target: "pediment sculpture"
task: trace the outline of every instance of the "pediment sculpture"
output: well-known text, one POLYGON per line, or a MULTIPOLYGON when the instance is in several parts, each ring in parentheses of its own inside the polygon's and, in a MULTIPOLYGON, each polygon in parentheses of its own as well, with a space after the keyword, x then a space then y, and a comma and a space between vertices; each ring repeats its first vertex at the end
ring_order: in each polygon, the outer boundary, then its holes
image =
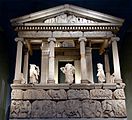
POLYGON ((44 23, 68 23, 66 24, 70 23, 68 24, 73 23, 79 24, 78 23, 84 24, 91 23, 98 23, 95 21, 91 20, 80 17, 78 17, 74 15, 71 15, 64 14, 51 18, 44 20, 44 23))

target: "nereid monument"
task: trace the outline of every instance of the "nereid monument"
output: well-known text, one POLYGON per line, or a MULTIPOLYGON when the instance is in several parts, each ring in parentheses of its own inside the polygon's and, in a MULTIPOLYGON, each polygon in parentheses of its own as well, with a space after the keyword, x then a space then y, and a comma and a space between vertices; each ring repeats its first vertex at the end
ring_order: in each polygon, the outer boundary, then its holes
POLYGON ((58 120, 63 118, 68 119, 79 119, 93 120, 97 118, 101 120, 108 118, 114 120, 111 118, 120 118, 117 120, 124 120, 127 116, 126 112, 124 88, 125 86, 121 77, 120 67, 117 42, 121 39, 116 35, 122 25, 124 20, 116 17, 72 5, 67 4, 34 13, 17 18, 11 20, 12 25, 17 33, 18 36, 14 39, 17 43, 16 62, 15 72, 12 88, 11 99, 12 99, 10 111, 10 120, 29 120, 44 120, 49 118, 58 120), (40 59, 41 61, 40 65, 34 62, 30 63, 30 57, 34 57, 34 59, 40 59), (34 52, 38 50, 41 52, 40 58, 34 56, 34 52), (97 57, 92 56, 96 56, 94 51, 98 53, 97 57), (101 60, 96 59, 99 56, 101 60))

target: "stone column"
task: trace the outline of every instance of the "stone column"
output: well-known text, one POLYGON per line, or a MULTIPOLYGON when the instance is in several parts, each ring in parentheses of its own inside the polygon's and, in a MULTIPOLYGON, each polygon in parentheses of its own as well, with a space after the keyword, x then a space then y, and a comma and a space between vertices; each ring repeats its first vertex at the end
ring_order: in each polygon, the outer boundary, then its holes
POLYGON ((104 58, 105 66, 106 78, 106 83, 111 83, 110 76, 110 71, 109 58, 107 50, 106 51, 104 54, 104 58))
POLYGON ((88 80, 92 83, 94 83, 93 78, 93 69, 92 56, 92 48, 90 47, 86 47, 86 58, 87 70, 88 80))
POLYGON ((76 84, 80 84, 81 83, 81 79, 80 68, 80 60, 76 60, 74 61, 75 71, 75 82, 76 84))
POLYGON ((21 72, 22 56, 22 51, 23 43, 22 43, 24 39, 22 38, 15 38, 15 40, 17 43, 17 47, 16 60, 15 72, 14 83, 15 84, 20 84, 21 82, 20 78, 21 72))
POLYGON ((26 85, 28 82, 28 66, 29 58, 29 54, 28 49, 25 49, 24 52, 24 59, 23 72, 23 76, 25 80, 26 85))
POLYGON ((122 82, 120 70, 120 64, 119 59, 118 50, 117 41, 121 40, 118 38, 120 37, 113 37, 111 38, 112 42, 112 46, 113 60, 114 71, 115 79, 116 84, 117 83, 121 83, 122 82))
POLYGON ((81 65, 81 83, 88 83, 91 81, 88 80, 87 71, 86 62, 85 49, 85 42, 88 40, 84 37, 80 37, 82 38, 79 38, 80 45, 80 49, 81 61, 80 59, 81 65))
POLYGON ((54 66, 55 68, 54 62, 54 58, 55 50, 54 52, 55 47, 55 43, 56 39, 51 37, 51 38, 48 39, 49 45, 49 72, 48 79, 48 83, 52 83, 50 84, 55 83, 54 77, 55 71, 54 66))
POLYGON ((43 42, 42 41, 41 50, 42 51, 41 58, 41 77, 40 84, 47 84, 48 76, 48 63, 49 65, 48 59, 49 55, 48 57, 49 54, 48 45, 43 42))

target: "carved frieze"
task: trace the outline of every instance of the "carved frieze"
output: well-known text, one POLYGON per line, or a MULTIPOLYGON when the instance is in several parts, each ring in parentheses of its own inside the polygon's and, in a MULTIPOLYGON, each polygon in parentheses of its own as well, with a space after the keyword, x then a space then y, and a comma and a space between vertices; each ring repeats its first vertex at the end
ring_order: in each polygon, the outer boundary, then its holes
POLYGON ((89 99, 89 91, 87 90, 71 90, 73 89, 67 91, 68 99, 89 99))
POLYGON ((26 101, 21 101, 23 100, 19 101, 12 100, 11 104, 10 113, 10 118, 29 118, 30 117, 31 109, 31 104, 28 100, 26 101))
POLYGON ((83 117, 93 117, 94 118, 101 117, 102 113, 102 109, 101 104, 99 101, 93 100, 84 100, 83 102, 82 100, 82 105, 83 117))
POLYGON ((51 98, 52 99, 59 99, 57 100, 62 99, 67 99, 67 95, 65 90, 61 89, 59 90, 48 90, 47 93, 51 98))
POLYGON ((117 99, 125 99, 125 94, 123 89, 116 89, 113 94, 115 95, 113 96, 117 99))
POLYGON ((81 102, 78 100, 69 100, 65 101, 61 101, 57 103, 57 117, 68 118, 73 118, 80 117, 78 118, 82 117, 82 113, 81 102))
POLYGON ((107 89, 103 90, 104 89, 92 89, 94 90, 90 90, 90 98, 93 99, 112 99, 112 91, 107 89))
POLYGON ((48 100, 50 101, 45 100, 41 101, 37 101, 37 100, 33 102, 32 105, 31 117, 36 118, 49 118, 53 117, 51 118, 56 117, 56 102, 52 101, 48 100))
POLYGON ((106 100, 102 102, 103 113, 103 117, 126 117, 127 116, 126 113, 125 100, 106 100))
POLYGON ((23 91, 18 89, 13 89, 11 93, 11 99, 23 99, 24 95, 23 91))
POLYGON ((51 99, 51 98, 47 93, 46 91, 42 90, 36 90, 31 89, 24 91, 24 99, 30 99, 34 100, 41 99, 51 99))

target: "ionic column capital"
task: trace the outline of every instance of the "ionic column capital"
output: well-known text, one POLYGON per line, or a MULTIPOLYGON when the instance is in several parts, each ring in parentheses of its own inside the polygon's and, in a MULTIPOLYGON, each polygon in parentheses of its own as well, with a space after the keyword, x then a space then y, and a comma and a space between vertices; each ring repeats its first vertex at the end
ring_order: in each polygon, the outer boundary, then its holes
POLYGON ((86 42, 87 41, 86 37, 81 37, 77 40, 80 42, 82 41, 86 42))
POLYGON ((111 37, 111 41, 113 42, 114 41, 120 41, 120 38, 118 37, 111 37))
POLYGON ((48 37, 48 42, 52 42, 50 41, 56 42, 56 39, 54 37, 50 37, 49 39, 48 37))
POLYGON ((47 44, 44 42, 42 42, 41 47, 40 46, 41 50, 47 50, 48 48, 48 44, 47 44))
POLYGON ((16 37, 15 40, 17 43, 19 41, 24 42, 24 38, 22 38, 16 37))

